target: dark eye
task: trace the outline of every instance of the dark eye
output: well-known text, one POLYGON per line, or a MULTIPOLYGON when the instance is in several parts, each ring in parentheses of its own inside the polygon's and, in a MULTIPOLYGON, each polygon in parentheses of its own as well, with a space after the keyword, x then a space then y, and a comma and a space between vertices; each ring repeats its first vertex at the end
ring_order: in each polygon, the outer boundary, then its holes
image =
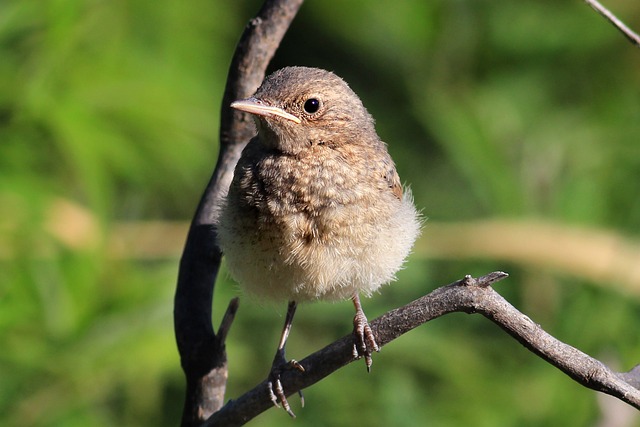
POLYGON ((320 106, 320 102, 318 99, 314 98, 310 98, 305 102, 303 107, 305 112, 311 114, 315 113, 319 110, 320 106))

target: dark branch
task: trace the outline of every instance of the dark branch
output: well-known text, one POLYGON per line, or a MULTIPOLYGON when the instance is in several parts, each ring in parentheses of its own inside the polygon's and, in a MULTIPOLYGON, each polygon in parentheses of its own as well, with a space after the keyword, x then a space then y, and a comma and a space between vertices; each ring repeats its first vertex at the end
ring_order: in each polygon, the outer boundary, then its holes
POLYGON ((221 322, 217 335, 217 340, 223 345, 225 344, 226 338, 235 317, 239 304, 239 298, 235 297, 230 301, 226 311, 221 322))
POLYGON ((596 0, 584 0, 588 4, 596 11, 613 25, 630 41, 637 47, 640 47, 640 36, 633 31, 629 28, 612 13, 606 8, 602 5, 596 0))
POLYGON ((229 187, 233 170, 243 148, 254 132, 253 124, 239 113, 231 112, 229 106, 232 101, 252 94, 264 78, 267 66, 302 3, 302 0, 267 0, 258 14, 247 26, 242 36, 231 64, 221 110, 220 151, 213 175, 205 190, 195 214, 189 231, 181 260, 174 305, 174 324, 176 339, 187 384, 185 402, 182 419, 182 426, 199 424, 223 405, 227 376, 226 353, 224 347, 224 339, 230 327, 237 305, 237 301, 230 306, 217 337, 211 323, 214 284, 218 271, 222 254, 216 243, 216 227, 219 203, 229 187))
MULTIPOLYGON (((494 322, 530 350, 561 370, 582 385, 614 396, 640 410, 640 390, 633 386, 638 384, 638 367, 626 374, 615 373, 603 364, 578 350, 552 337, 526 316, 516 309, 492 289, 491 285, 507 276, 501 272, 495 272, 477 279, 467 276, 463 279, 450 285, 442 287, 404 306, 391 311, 372 321, 371 326, 379 345, 384 346, 407 332, 429 321, 451 312, 479 313, 494 322)), ((354 361, 352 354, 353 336, 349 334, 300 361, 306 372, 291 370, 284 373, 281 378, 285 392, 290 395, 312 385, 342 367, 354 361)), ((267 381, 264 381, 236 400, 229 402, 206 422, 203 426, 240 426, 273 406, 268 395, 267 381)))

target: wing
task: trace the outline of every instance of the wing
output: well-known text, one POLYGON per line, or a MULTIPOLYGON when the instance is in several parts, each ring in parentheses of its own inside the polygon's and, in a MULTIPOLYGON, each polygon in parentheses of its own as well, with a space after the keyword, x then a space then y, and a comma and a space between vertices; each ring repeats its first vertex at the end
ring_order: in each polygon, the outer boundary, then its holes
POLYGON ((387 182, 389 187, 394 195, 400 200, 402 201, 403 191, 399 176, 396 170, 394 165, 390 168, 385 175, 385 179, 387 182))

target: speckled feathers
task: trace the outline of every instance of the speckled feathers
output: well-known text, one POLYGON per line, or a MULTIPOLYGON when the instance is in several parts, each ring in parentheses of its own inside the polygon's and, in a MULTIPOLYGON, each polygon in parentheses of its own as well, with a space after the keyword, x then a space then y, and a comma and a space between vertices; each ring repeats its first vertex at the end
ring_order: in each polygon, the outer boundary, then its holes
POLYGON ((291 67, 280 70, 268 77, 253 97, 235 107, 254 113, 258 121, 258 135, 248 143, 236 168, 234 178, 220 216, 219 241, 225 254, 229 270, 244 290, 264 298, 286 300, 341 299, 360 293, 369 294, 393 279, 419 234, 420 222, 409 191, 403 192, 393 161, 375 131, 373 119, 356 95, 343 80, 328 71, 302 67, 291 67))

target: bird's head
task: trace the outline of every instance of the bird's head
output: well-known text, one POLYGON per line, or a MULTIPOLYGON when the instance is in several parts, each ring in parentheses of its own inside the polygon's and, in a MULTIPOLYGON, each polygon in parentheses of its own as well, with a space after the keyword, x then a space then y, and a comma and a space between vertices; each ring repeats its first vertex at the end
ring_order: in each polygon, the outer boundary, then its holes
POLYGON ((350 143, 365 143, 370 138, 377 139, 373 119, 357 96, 345 81, 331 72, 315 68, 299 67, 286 67, 268 76, 253 96, 246 99, 233 102, 230 107, 256 115, 260 140, 269 147, 290 154, 296 155, 312 145, 326 145, 330 147, 350 143))

